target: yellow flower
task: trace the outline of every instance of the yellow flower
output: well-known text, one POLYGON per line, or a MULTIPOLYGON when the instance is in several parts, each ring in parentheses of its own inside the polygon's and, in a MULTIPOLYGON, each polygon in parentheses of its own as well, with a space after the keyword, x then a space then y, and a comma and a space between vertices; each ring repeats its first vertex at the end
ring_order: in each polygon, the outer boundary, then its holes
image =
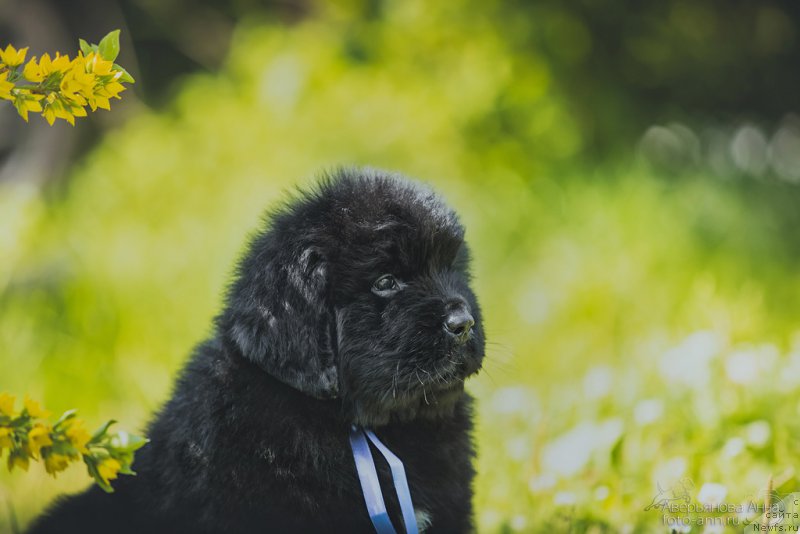
POLYGON ((52 105, 56 118, 60 118, 65 120, 73 126, 75 125, 74 115, 72 114, 70 109, 66 108, 62 102, 58 102, 58 105, 52 105))
POLYGON ((120 98, 118 94, 126 89, 123 85, 117 82, 111 82, 99 88, 96 94, 109 98, 120 98))
POLYGON ((39 112, 43 110, 39 100, 45 97, 43 95, 33 94, 27 89, 18 89, 14 104, 20 114, 27 123, 28 119, 28 111, 39 112))
POLYGON ((49 125, 53 125, 55 121, 56 115, 55 117, 55 112, 52 106, 49 105, 44 108, 44 110, 42 114, 43 116, 47 121, 49 125))
POLYGON ((90 107, 94 112, 98 108, 104 109, 106 110, 110 110, 110 103, 108 97, 100 96, 93 96, 88 98, 88 102, 90 107))
POLYGON ((0 415, 5 415, 13 418, 15 414, 13 409, 15 401, 15 397, 7 393, 0 393, 0 415))
POLYGON ((102 480, 107 484, 112 480, 117 479, 117 474, 122 467, 119 461, 113 458, 106 458, 97 465, 97 471, 102 480))
POLYGON ((64 105, 61 101, 55 98, 55 94, 51 93, 47 99, 47 103, 43 110, 43 116, 51 126, 57 117, 65 120, 74 126, 74 115, 64 105))
POLYGON ((28 446, 32 457, 38 458, 40 452, 43 447, 47 447, 53 445, 53 442, 50 436, 50 427, 41 423, 36 423, 28 433, 28 446))
POLYGON ((56 453, 51 453, 53 454, 46 455, 44 459, 45 467, 46 472, 54 476, 59 472, 65 470, 69 465, 70 461, 70 457, 68 456, 56 453))
POLYGON ((16 453, 10 453, 7 462, 8 470, 12 471, 14 467, 20 467, 23 471, 27 471, 29 466, 29 461, 28 457, 24 454, 16 453))
POLYGON ((0 61, 6 65, 13 68, 23 63, 28 49, 27 47, 19 50, 16 50, 10 43, 4 50, 0 49, 0 61))
POLYGON ((8 100, 12 100, 13 98, 11 91, 15 86, 14 83, 7 81, 8 71, 1 73, 0 76, 0 98, 8 100))
POLYGON ((112 70, 113 66, 113 62, 103 59, 99 54, 91 53, 85 58, 86 71, 95 74, 96 76, 100 76, 113 74, 112 70))
POLYGON ((51 414, 50 412, 42 408, 38 402, 31 399, 26 395, 24 402, 24 407, 30 417, 35 418, 48 418, 51 414))
POLYGON ((83 422, 79 420, 75 420, 66 431, 65 433, 71 445, 81 453, 87 453, 86 444, 90 441, 91 436, 83 426, 83 422))
POLYGON ((72 107, 70 111, 76 117, 83 117, 87 116, 87 112, 86 112, 85 108, 80 105, 76 105, 72 107))
POLYGON ((26 64, 23 70, 23 77, 27 80, 31 82, 38 83, 44 80, 44 75, 36 61, 36 58, 34 57, 26 64))
POLYGON ((12 429, 5 427, 0 427, 0 453, 3 448, 11 448, 13 444, 12 437, 12 429))
POLYGON ((48 53, 42 55, 39 61, 39 68, 41 76, 45 78, 54 73, 64 73, 70 68, 71 62, 68 56, 56 53, 55 58, 51 59, 48 53))
POLYGON ((96 80, 94 75, 86 72, 82 67, 76 66, 66 73, 61 82, 60 87, 62 94, 65 98, 82 106, 87 104, 86 98, 93 95, 96 80))

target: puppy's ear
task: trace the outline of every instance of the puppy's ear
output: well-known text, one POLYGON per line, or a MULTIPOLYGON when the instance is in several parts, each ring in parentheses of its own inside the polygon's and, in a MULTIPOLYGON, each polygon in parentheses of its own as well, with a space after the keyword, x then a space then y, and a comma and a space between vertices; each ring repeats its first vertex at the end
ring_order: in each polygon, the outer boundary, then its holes
POLYGON ((251 251, 239 265, 239 277, 231 288, 227 309, 219 319, 220 333, 247 358, 281 381, 311 396, 322 399, 335 398, 338 394, 338 377, 334 349, 335 339, 331 307, 329 303, 329 275, 326 260, 319 249, 301 244, 276 243, 269 232, 252 242, 251 251))

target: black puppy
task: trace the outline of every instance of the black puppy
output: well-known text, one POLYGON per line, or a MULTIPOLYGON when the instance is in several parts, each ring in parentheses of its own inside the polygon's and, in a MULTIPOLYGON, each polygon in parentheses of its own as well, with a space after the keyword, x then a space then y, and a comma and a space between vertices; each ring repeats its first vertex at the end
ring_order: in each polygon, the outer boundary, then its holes
MULTIPOLYGON (((148 428, 149 444, 138 453, 134 467, 139 475, 115 480, 116 493, 106 494, 95 487, 59 502, 29 530, 33 533, 147 532, 152 533, 272 533, 373 532, 348 439, 352 424, 369 428, 403 461, 421 531, 464 533, 473 530, 471 501, 473 481, 470 398, 464 390, 464 379, 480 370, 485 341, 478 304, 468 284, 468 254, 458 217, 431 190, 395 175, 373 170, 340 170, 272 214, 269 227, 254 237, 229 290, 225 309, 217 319, 214 338, 200 345, 179 378, 172 397, 148 428)), ((388 466, 375 454, 379 477, 390 518, 399 532, 405 531, 388 466)))

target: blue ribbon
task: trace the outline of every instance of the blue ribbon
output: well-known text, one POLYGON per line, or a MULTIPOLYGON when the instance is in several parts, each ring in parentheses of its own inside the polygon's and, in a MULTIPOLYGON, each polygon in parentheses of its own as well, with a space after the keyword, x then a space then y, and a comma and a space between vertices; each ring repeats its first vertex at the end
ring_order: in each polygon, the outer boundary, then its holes
POLYGON ((397 534, 387 513, 372 454, 367 439, 368 438, 385 458, 390 467, 395 488, 401 508, 406 534, 418 534, 418 528, 405 471, 401 460, 388 449, 375 435, 372 431, 362 429, 353 425, 350 434, 350 440, 357 471, 369 516, 378 534, 397 534))

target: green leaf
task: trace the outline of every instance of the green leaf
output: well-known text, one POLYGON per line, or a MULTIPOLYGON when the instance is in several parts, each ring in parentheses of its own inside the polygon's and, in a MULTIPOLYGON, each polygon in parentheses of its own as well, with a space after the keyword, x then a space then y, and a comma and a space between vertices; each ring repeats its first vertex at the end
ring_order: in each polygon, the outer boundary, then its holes
POLYGON ((148 439, 138 436, 130 434, 125 431, 119 431, 117 434, 111 437, 110 444, 111 448, 117 451, 132 452, 137 450, 150 441, 148 439))
POLYGON ((60 428, 62 424, 69 420, 74 418, 77 414, 77 410, 72 409, 65 412, 56 422, 53 426, 53 429, 56 430, 60 428))
POLYGON ((80 49, 84 56, 88 56, 93 50, 91 45, 86 41, 83 39, 79 39, 79 43, 80 49))
POLYGON ((89 444, 93 444, 99 442, 103 438, 104 438, 109 427, 118 421, 112 419, 107 422, 96 431, 89 442, 89 444))
POLYGON ((57 420, 56 425, 74 417, 78 414, 76 409, 71 409, 64 412, 61 417, 57 420))
POLYGON ((98 46, 98 50, 102 58, 108 61, 114 61, 118 55, 120 50, 119 40, 120 30, 115 30, 108 33, 100 42, 98 46))
POLYGON ((137 473, 132 470, 130 465, 128 464, 123 464, 119 472, 121 474, 133 476, 136 476, 137 473))
POLYGON ((122 75, 119 79, 120 82, 135 83, 134 79, 124 68, 117 64, 113 64, 113 71, 118 71, 122 73, 122 75))

